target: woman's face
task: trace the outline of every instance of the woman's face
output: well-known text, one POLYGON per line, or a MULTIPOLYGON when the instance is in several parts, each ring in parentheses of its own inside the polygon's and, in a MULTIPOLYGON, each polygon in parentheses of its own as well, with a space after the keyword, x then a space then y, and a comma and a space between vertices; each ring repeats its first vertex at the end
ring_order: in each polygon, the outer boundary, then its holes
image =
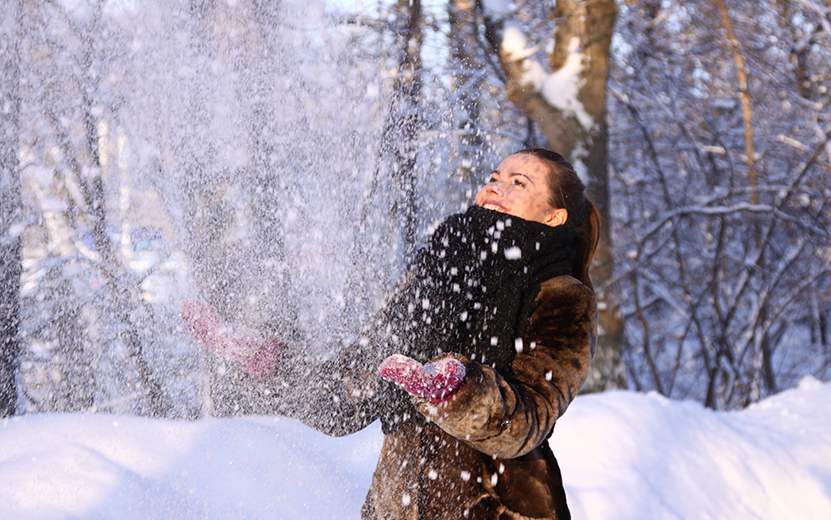
POLYGON ((522 218, 526 220, 540 222, 554 227, 567 221, 567 213, 565 209, 556 209, 549 205, 549 187, 548 183, 549 167, 541 160, 531 154, 514 154, 505 159, 491 175, 488 183, 480 189, 475 199, 476 205, 522 218))

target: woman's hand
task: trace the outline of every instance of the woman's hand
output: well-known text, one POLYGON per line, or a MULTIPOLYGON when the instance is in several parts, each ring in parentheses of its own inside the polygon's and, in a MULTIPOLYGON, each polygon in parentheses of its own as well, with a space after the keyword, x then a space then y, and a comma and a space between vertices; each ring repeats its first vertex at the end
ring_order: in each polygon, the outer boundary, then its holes
POLYGON ((396 384, 411 395, 428 399, 436 404, 450 399, 461 388, 465 381, 466 371, 465 366, 457 360, 452 358, 446 358, 422 365, 415 360, 402 355, 396 354, 387 358, 379 365, 377 373, 381 377, 396 384))
POLYGON ((264 376, 273 369, 277 361, 278 345, 249 328, 235 324, 226 325, 214 308, 200 300, 186 300, 180 304, 180 316, 186 325, 190 334, 198 340, 210 351, 224 358, 237 362, 250 375, 257 378, 264 376))

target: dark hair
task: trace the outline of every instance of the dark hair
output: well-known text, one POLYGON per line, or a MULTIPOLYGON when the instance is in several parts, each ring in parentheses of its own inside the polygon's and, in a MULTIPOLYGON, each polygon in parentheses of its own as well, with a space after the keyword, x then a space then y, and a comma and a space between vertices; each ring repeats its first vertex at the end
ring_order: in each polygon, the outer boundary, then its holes
POLYGON ((572 265, 572 275, 593 290, 593 286, 589 274, 592 260, 599 241, 601 223, 599 214, 595 206, 585 194, 585 185, 569 162, 560 154, 544 148, 531 148, 521 150, 515 153, 532 155, 550 166, 550 174, 548 178, 549 192, 549 203, 552 207, 566 209, 567 215, 566 225, 573 229, 576 235, 575 242, 575 259, 572 265))

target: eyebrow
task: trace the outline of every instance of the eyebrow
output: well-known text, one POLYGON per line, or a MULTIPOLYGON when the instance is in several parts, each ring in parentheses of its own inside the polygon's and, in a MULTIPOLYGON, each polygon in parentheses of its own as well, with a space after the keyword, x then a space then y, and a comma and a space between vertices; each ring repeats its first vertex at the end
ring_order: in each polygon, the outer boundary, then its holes
MULTIPOLYGON (((535 184, 534 180, 532 178, 525 174, 520 172, 512 172, 508 174, 509 179, 510 178, 515 176, 519 176, 523 177, 528 180, 531 184, 535 184)), ((495 170, 490 174, 489 178, 501 172, 498 171, 500 170, 495 170)))
POLYGON ((531 184, 535 184, 534 180, 532 178, 525 174, 520 172, 513 172, 509 174, 509 177, 519 176, 523 177, 528 180, 531 184))

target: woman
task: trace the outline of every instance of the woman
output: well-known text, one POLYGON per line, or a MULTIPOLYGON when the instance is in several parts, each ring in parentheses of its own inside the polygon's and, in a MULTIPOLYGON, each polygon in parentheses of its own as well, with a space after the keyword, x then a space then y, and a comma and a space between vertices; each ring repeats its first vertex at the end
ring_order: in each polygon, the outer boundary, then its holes
POLYGON ((213 350, 238 361, 266 387, 290 387, 282 412, 332 436, 352 433, 380 418, 385 440, 362 513, 363 519, 570 519, 558 464, 547 443, 554 426, 584 382, 596 342, 596 304, 588 272, 599 235, 599 217, 571 165, 558 154, 541 148, 518 151, 500 164, 466 213, 449 217, 430 235, 413 268, 402 280, 372 328, 353 345, 324 363, 317 363, 298 351, 239 328, 225 328, 212 310, 196 302, 185 302, 182 314, 192 333, 213 350))

